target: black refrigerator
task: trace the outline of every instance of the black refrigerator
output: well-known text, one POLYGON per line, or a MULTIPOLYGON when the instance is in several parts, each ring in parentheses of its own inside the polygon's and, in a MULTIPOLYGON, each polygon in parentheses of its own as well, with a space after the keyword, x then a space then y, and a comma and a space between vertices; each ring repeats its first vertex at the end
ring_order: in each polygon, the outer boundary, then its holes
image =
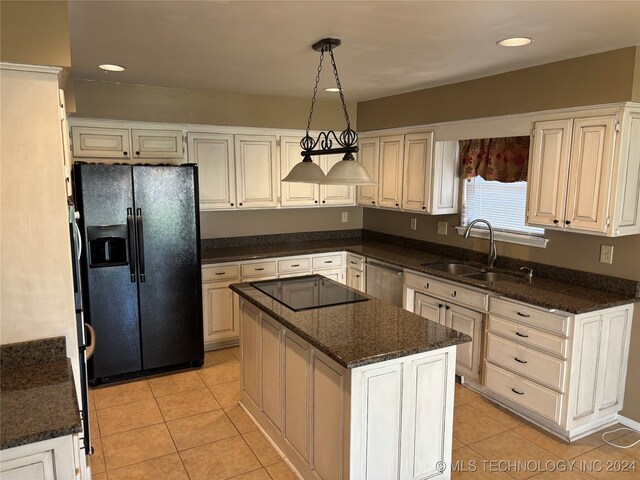
POLYGON ((95 330, 95 351, 88 363, 88 372, 91 383, 96 384, 146 372, 176 366, 201 365, 204 360, 201 288, 201 269, 197 179, 197 168, 194 164, 177 166, 113 165, 75 163, 74 168, 74 191, 76 206, 80 213, 79 225, 85 247, 81 257, 82 282, 85 320, 95 330))

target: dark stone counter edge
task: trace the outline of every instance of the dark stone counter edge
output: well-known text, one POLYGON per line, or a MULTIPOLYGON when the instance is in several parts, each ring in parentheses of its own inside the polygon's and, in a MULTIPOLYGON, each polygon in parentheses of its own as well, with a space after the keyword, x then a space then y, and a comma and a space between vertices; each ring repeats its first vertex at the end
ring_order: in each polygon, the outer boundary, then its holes
MULTIPOLYGON (((282 257, 343 251, 378 260, 417 272, 426 274, 458 283, 481 290, 495 293, 501 296, 544 308, 553 309, 577 315, 590 312, 638 302, 640 298, 622 296, 618 299, 608 302, 602 302, 586 307, 579 308, 550 302, 539 296, 529 295, 525 293, 517 293, 500 287, 500 282, 488 285, 482 285, 459 276, 421 266, 403 264, 392 259, 369 253, 364 253, 355 248, 349 246, 331 247, 306 247, 283 249, 282 257)), ((208 258, 203 260, 202 265, 210 264, 234 262, 253 260, 264 258, 274 258, 274 254, 257 255, 239 255, 228 257, 208 258)), ((511 282, 503 282, 513 287, 519 283, 511 282)), ((472 263, 474 262, 458 261, 462 263, 472 263)), ((442 262, 448 258, 442 257, 442 262)), ((499 271, 501 269, 493 269, 499 271)), ((510 271, 508 273, 515 273, 510 271)))
POLYGON ((34 434, 13 438, 5 443, 4 439, 0 445, 0 450, 3 450, 33 443, 52 439, 81 432, 82 428, 80 422, 76 425, 58 429, 44 430, 38 434, 34 434))
POLYGON ((345 368, 350 369, 385 361, 417 354, 466 343, 471 342, 472 338, 465 334, 461 334, 457 337, 439 342, 434 342, 428 346, 401 350, 364 358, 348 362, 336 355, 329 349, 315 338, 304 332, 272 310, 234 285, 233 283, 229 288, 246 300, 276 320, 284 326, 345 368))

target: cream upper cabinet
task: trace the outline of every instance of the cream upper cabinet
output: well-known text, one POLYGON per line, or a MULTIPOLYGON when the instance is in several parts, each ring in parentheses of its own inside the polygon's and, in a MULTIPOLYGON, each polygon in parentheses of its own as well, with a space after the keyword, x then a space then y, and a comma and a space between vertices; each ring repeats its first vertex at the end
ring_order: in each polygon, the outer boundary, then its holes
MULTIPOLYGON (((281 182, 281 205, 284 207, 314 206, 319 204, 319 186, 315 184, 305 183, 299 183, 281 182)), ((283 178, 288 174, 295 165, 302 161, 300 142, 300 137, 280 137, 280 177, 283 178)), ((313 162, 320 165, 318 156, 312 157, 313 162)))
POLYGON ((453 214, 458 212, 459 191, 460 183, 460 164, 458 156, 458 141, 440 141, 435 143, 433 164, 431 176, 431 182, 430 191, 427 195, 429 199, 429 205, 426 212, 434 215, 443 214, 453 214))
POLYGON ((380 137, 379 172, 378 178, 379 182, 378 188, 379 206, 398 209, 401 208, 403 179, 403 161, 404 139, 403 135, 390 136, 380 137))
MULTIPOLYGON (((320 185, 320 205, 355 205, 355 187, 350 185, 320 185)), ((338 162, 342 160, 343 155, 322 155, 320 158, 320 165, 325 174, 338 162)))
POLYGON ((130 141, 129 130, 125 128, 112 128, 92 127, 76 126, 72 128, 72 148, 74 157, 115 158, 130 158, 130 141))
POLYGON ((433 142, 433 132, 425 133, 409 134, 404 136, 404 168, 402 198, 402 208, 405 210, 418 211, 420 212, 428 210, 429 197, 428 193, 431 180, 431 169, 433 142))
POLYGON ((184 156, 183 141, 183 132, 179 130, 131 129, 133 158, 163 158, 182 159, 184 156))
POLYGON ((251 208, 274 207, 278 206, 280 178, 279 165, 277 155, 277 136, 255 135, 235 135, 235 142, 237 195, 237 207, 242 208, 251 208))
POLYGON ((236 204, 236 191, 234 145, 233 136, 231 135, 200 133, 191 133, 187 135, 189 161, 198 165, 200 210, 225 209, 234 209, 236 204))
POLYGON ((375 185, 357 187, 357 204, 365 206, 376 206, 378 201, 378 184, 379 152, 379 137, 365 138, 360 137, 359 144, 359 151, 357 155, 357 159, 365 168, 375 183, 375 185))
POLYGON ((534 130, 532 153, 529 166, 527 223, 548 228, 610 236, 616 236, 640 233, 640 111, 636 108, 623 108, 600 115, 536 122, 534 130))

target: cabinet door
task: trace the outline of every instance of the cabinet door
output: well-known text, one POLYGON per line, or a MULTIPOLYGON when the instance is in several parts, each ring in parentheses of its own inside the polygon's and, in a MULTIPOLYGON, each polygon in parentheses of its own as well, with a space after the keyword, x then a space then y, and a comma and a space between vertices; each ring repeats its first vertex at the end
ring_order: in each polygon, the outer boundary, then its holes
POLYGON ((182 131, 172 130, 132 129, 131 133, 132 137, 132 148, 134 158, 161 158, 182 159, 184 155, 183 148, 183 136, 182 131))
POLYGON ((115 158, 130 158, 130 153, 129 149, 130 145, 129 130, 116 128, 80 127, 72 127, 73 144, 72 145, 74 157, 115 158))
POLYGON ((527 224, 562 227, 564 219, 567 180, 568 176, 572 119, 554 121, 540 122, 535 123, 532 152, 529 160, 528 176, 527 224))
POLYGON ((460 165, 458 153, 458 141, 441 141, 435 143, 430 193, 428 201, 430 205, 427 209, 429 214, 450 214, 457 213, 458 209, 460 178, 460 165))
POLYGON ((621 405, 623 400, 626 375, 630 336, 630 320, 629 310, 625 309, 603 314, 602 337, 600 349, 599 372, 598 377, 598 406, 600 410, 621 405))
POLYGON ((347 272, 346 285, 357 290, 364 292, 365 290, 365 280, 363 271, 350 268, 347 268, 347 272))
POLYGON ((401 208, 402 194, 403 160, 403 135, 396 136, 388 136, 380 138, 379 177, 379 187, 378 191, 379 201, 379 206, 393 208, 401 208))
MULTIPOLYGON (((320 197, 321 205, 355 205, 355 187, 350 185, 320 185, 320 197)), ((320 160, 321 162, 321 166, 325 174, 338 162, 342 160, 343 155, 323 155, 320 160)))
POLYGON ((379 140, 376 136, 375 138, 360 138, 359 143, 359 151, 357 155, 357 161, 361 162, 376 184, 368 186, 357 186, 357 204, 364 206, 376 206, 378 201, 378 196, 379 140))
POLYGON ((446 308, 446 326, 453 329, 468 335, 472 338, 472 342, 464 344, 458 345, 456 356, 456 372, 461 375, 477 380, 479 379, 480 346, 482 318, 484 314, 455 305, 448 304, 446 308))
POLYGON ((242 208, 265 207, 277 206, 278 202, 280 180, 279 175, 279 163, 277 159, 276 136, 235 135, 235 142, 237 195, 238 207, 242 208))
POLYGON ((0 469, 0 475, 3 480, 52 480, 61 479, 61 476, 56 476, 54 453, 53 449, 39 453, 33 454, 18 458, 9 460, 3 460, 0 469))
MULTIPOLYGON (((301 206, 313 206, 319 204, 319 185, 307 183, 301 183, 281 182, 281 192, 282 196, 281 203, 282 207, 301 206)), ((300 142, 300 137, 281 137, 280 152, 280 172, 281 178, 285 177, 295 165, 302 161, 300 142)), ((315 164, 321 165, 318 155, 311 158, 315 164)))
POLYGON ((611 195, 611 186, 613 151, 615 128, 615 115, 587 118, 578 118, 574 120, 570 162, 565 225, 566 229, 603 233, 607 232, 609 204, 611 195))
POLYGON ((304 460, 308 462, 310 458, 311 428, 311 395, 310 391, 311 371, 311 358, 312 350, 309 344, 299 339, 287 331, 285 337, 285 413, 284 432, 286 440, 290 443, 304 460))
POLYGON ((234 157, 233 136, 216 134, 195 134, 187 135, 189 161, 198 164, 200 210, 229 209, 235 209, 236 200, 235 163, 234 157))
POLYGON ((424 212, 428 211, 431 180, 431 168, 433 137, 433 132, 423 133, 405 135, 404 144, 404 168, 402 198, 402 208, 405 210, 424 212))
POLYGON ((205 344, 216 341, 233 339, 239 337, 238 313, 238 296, 233 293, 228 287, 231 283, 239 282, 239 278, 229 282, 212 282, 203 284, 203 305, 204 327, 204 340, 205 344))
POLYGON ((241 386, 244 391, 259 408, 261 407, 261 374, 260 350, 261 342, 261 312, 245 301, 241 301, 240 305, 241 317, 241 356, 242 360, 241 367, 241 386))
POLYGON ((312 274, 318 274, 335 281, 344 284, 345 282, 342 268, 333 268, 335 269, 318 270, 314 270, 312 274))
POLYGON ((281 379, 281 338, 283 331, 283 326, 265 314, 262 317, 261 353, 262 377, 262 409, 264 413, 280 431, 282 427, 282 389, 283 385, 281 379))
POLYGON ((417 292, 415 292, 414 305, 413 313, 414 313, 434 322, 444 324, 444 315, 442 314, 445 302, 430 296, 417 292))

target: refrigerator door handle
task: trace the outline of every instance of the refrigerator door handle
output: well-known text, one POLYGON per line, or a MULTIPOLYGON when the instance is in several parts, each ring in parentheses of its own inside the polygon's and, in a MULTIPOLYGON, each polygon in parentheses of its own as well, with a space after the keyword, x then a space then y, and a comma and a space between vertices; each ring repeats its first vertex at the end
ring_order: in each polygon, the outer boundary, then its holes
POLYGON ((136 257, 136 252, 135 237, 133 215, 133 208, 127 208, 127 224, 128 228, 129 250, 129 255, 130 277, 132 283, 136 282, 136 266, 137 262, 136 257))
POLYGON ((143 223, 143 219, 142 212, 140 208, 138 208, 136 214, 137 235, 138 247, 138 254, 140 270, 140 281, 145 283, 145 267, 144 246, 143 223))
POLYGON ((85 351, 87 360, 91 358, 93 354, 95 349, 96 339, 95 331, 92 326, 86 323, 85 322, 85 326, 89 332, 90 342, 90 344, 86 346, 86 350, 85 351))

